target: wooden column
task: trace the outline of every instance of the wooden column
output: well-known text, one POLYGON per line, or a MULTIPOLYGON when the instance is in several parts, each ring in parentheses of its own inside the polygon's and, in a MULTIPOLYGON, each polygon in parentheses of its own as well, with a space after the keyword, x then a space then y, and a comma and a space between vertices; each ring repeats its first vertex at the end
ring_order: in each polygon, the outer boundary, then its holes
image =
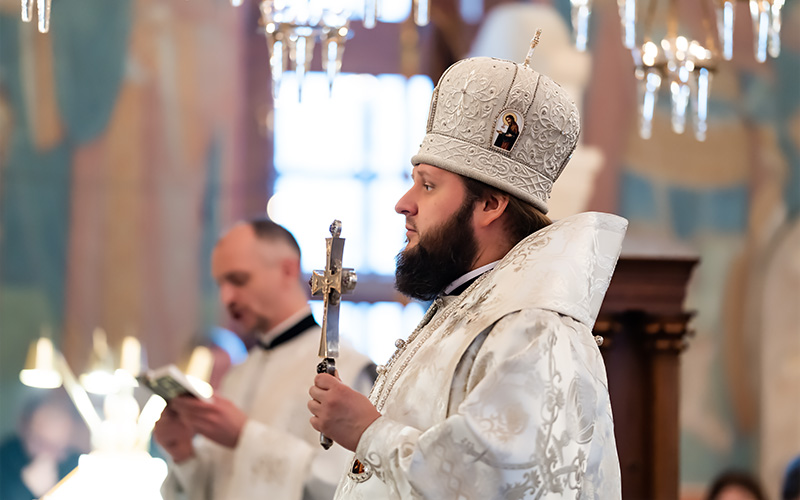
POLYGON ((692 315, 682 310, 688 281, 697 262, 696 258, 632 257, 622 256, 595 326, 595 333, 605 338, 601 351, 606 364, 622 476, 623 500, 673 500, 679 497, 679 442, 680 354, 686 345, 687 325, 692 315))

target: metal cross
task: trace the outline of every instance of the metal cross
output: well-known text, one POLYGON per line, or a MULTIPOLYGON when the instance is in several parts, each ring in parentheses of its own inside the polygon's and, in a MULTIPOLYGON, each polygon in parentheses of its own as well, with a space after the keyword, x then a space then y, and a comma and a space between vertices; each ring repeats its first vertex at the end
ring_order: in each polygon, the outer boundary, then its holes
MULTIPOLYGON (((335 371, 335 359, 339 354, 339 312, 341 295, 350 292, 355 288, 357 281, 357 276, 354 270, 349 268, 342 268, 342 261, 343 249, 345 240, 340 238, 341 230, 341 221, 335 219, 330 227, 331 238, 326 238, 326 265, 324 270, 314 270, 309 282, 312 296, 322 296, 324 307, 319 353, 319 357, 323 358, 317 367, 317 373, 328 373, 333 375, 335 371)), ((320 443, 326 450, 333 444, 330 439, 321 434, 320 443)))

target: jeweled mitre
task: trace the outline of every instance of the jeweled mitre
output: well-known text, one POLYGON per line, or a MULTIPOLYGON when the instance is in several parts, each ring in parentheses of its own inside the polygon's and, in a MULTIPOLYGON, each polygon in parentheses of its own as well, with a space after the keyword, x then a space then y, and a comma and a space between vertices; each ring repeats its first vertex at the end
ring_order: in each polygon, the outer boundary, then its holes
POLYGON ((464 59, 452 65, 442 76, 433 92, 425 137, 417 154, 412 157, 412 164, 425 163, 484 182, 533 205, 545 213, 553 183, 562 172, 576 146, 580 130, 580 120, 577 108, 565 91, 550 78, 535 71, 527 65, 486 57, 464 59))

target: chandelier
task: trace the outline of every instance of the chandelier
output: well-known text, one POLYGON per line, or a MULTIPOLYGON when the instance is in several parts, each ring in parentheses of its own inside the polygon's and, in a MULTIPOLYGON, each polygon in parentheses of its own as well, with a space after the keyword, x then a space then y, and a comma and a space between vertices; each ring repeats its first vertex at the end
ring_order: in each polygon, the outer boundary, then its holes
MULTIPOLYGON (((261 22, 269 50, 269 63, 271 68, 273 97, 277 99, 282 79, 287 72, 293 72, 298 80, 298 99, 301 95, 304 77, 310 71, 315 45, 321 45, 322 59, 321 63, 331 89, 335 78, 341 70, 345 41, 353 35, 348 24, 358 10, 364 28, 374 28, 381 15, 381 0, 259 0, 261 22)), ((23 21, 30 22, 33 18, 34 2, 38 13, 38 28, 41 33, 49 32, 51 0, 21 0, 21 16, 23 21)), ((430 19, 430 0, 412 0, 411 16, 419 27, 427 25, 430 19)), ((245 0, 230 0, 233 6, 241 6, 245 0)))
MULTIPOLYGON (((357 10, 361 10, 362 25, 368 29, 375 28, 381 12, 381 0, 282 0, 260 0, 259 6, 263 28, 269 50, 269 61, 271 72, 273 97, 277 100, 282 79, 287 72, 293 72, 296 77, 298 88, 298 99, 301 99, 304 76, 310 71, 315 45, 321 45, 321 65, 331 91, 335 79, 341 70, 345 43, 352 35, 350 21, 357 10)), ((430 0, 413 0, 411 15, 418 26, 428 25, 430 16, 430 0)), ((245 0, 231 0, 232 5, 239 6, 245 0)))
MULTIPOLYGON (((697 0, 702 10, 702 22, 706 40, 701 42, 679 34, 678 0, 666 0, 666 34, 657 43, 654 34, 654 21, 661 1, 649 0, 642 17, 637 0, 617 0, 622 29, 623 45, 631 51, 634 60, 640 118, 639 134, 646 139, 651 136, 653 115, 659 92, 664 86, 668 89, 671 100, 671 123, 673 131, 680 134, 686 130, 687 112, 691 113, 695 138, 700 141, 706 140, 708 100, 712 76, 720 57, 731 61, 733 53, 733 30, 736 3, 748 2, 753 25, 755 57, 758 62, 765 62, 768 56, 778 57, 780 50, 781 11, 785 0, 697 0), (712 14, 709 2, 715 7, 716 15, 712 14), (713 33, 715 20, 717 33, 713 33)), ((588 39, 588 26, 593 0, 571 0, 575 45, 580 50, 585 51, 588 39)))

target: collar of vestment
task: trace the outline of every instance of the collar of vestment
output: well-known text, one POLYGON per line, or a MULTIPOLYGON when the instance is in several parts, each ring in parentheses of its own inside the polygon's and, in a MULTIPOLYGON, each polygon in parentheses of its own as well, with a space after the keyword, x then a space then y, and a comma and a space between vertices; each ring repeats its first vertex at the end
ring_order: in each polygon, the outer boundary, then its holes
POLYGON ((459 311, 471 318, 476 325, 488 322, 487 326, 508 313, 528 308, 546 309, 573 318, 592 329, 619 256, 628 221, 615 215, 592 212, 587 212, 561 219, 523 239, 500 260, 491 272, 485 272, 460 295, 440 297, 447 303, 459 298, 459 311), (477 314, 482 317, 481 321, 474 321, 477 314))
POLYGON ((257 341, 257 345, 263 349, 269 350, 289 341, 311 328, 318 325, 310 311, 310 307, 299 311, 283 322, 263 335, 259 335, 257 341))
POLYGON ((454 281, 443 290, 443 295, 459 295, 471 285, 480 275, 493 269, 500 260, 497 260, 471 271, 470 271, 454 281))
POLYGON ((616 215, 593 212, 586 212, 564 218, 530 235, 517 244, 492 271, 490 279, 482 282, 487 289, 493 287, 504 288, 504 293, 495 294, 495 299, 506 302, 508 307, 514 307, 513 303, 549 310, 573 318, 592 329, 617 262, 627 227, 627 220, 616 215))

